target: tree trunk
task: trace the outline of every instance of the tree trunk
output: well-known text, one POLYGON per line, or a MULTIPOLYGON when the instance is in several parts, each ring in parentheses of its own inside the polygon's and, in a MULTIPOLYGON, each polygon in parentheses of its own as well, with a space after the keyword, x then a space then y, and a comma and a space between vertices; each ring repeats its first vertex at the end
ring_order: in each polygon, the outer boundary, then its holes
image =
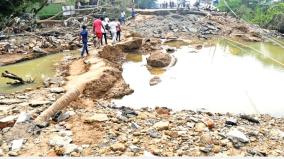
POLYGON ((35 120, 35 124, 40 125, 42 125, 47 121, 57 112, 68 106, 71 102, 77 99, 84 90, 86 86, 87 82, 82 84, 81 84, 71 90, 68 91, 62 96, 54 103, 47 109, 38 116, 35 120))
POLYGON ((18 84, 24 84, 25 82, 22 78, 14 74, 9 72, 6 70, 3 74, 2 72, 2 77, 7 78, 14 80, 16 80, 18 84))

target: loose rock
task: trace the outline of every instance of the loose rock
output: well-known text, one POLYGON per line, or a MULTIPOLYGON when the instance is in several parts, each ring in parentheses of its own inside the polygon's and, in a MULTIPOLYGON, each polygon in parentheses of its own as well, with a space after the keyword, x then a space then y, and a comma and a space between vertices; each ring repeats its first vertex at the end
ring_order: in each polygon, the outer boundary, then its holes
POLYGON ((58 93, 56 94, 63 93, 65 92, 65 89, 61 87, 57 87, 55 88, 50 88, 50 92, 53 93, 58 93))
POLYGON ((98 122, 102 122, 110 120, 109 119, 107 115, 105 114, 94 114, 93 116, 85 118, 85 122, 89 123, 98 122))
POLYGON ((155 123, 153 127, 155 128, 159 131, 163 130, 167 130, 169 127, 169 122, 167 121, 162 121, 155 123))
POLYGON ((29 104, 29 106, 33 107, 37 107, 42 106, 47 104, 51 104, 50 103, 49 101, 41 101, 33 100, 35 101, 31 101, 29 104))
POLYGON ((13 140, 12 143, 12 149, 11 147, 12 151, 17 151, 21 150, 24 140, 25 139, 19 139, 17 140, 13 140))
POLYGON ((161 82, 161 81, 160 77, 156 76, 152 78, 151 79, 149 82, 150 86, 152 86, 156 85, 161 82))
POLYGON ((237 119, 233 118, 230 118, 226 120, 225 124, 229 125, 233 125, 236 126, 237 124, 237 119))
POLYGON ((117 143, 113 145, 112 144, 111 149, 114 151, 119 151, 124 152, 126 150, 126 146, 123 144, 121 143, 117 143))
POLYGON ((171 56, 167 54, 159 52, 153 52, 155 53, 151 53, 149 57, 147 59, 147 64, 153 67, 165 67, 169 65, 171 61, 171 56))
POLYGON ((248 143, 249 141, 249 140, 245 135, 245 134, 240 131, 236 129, 234 129, 232 130, 227 133, 227 137, 231 139, 235 139, 243 143, 248 143))
POLYGON ((252 116, 248 115, 240 115, 240 118, 247 120, 254 123, 260 123, 258 119, 252 116))

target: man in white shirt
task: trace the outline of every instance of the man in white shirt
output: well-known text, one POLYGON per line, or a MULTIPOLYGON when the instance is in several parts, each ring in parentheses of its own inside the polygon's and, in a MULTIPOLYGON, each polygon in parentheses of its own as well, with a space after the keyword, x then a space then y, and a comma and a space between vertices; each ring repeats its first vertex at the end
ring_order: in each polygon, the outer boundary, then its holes
POLYGON ((123 11, 122 10, 120 19, 122 24, 125 24, 125 12, 123 11))
POLYGON ((101 40, 101 45, 103 45, 103 38, 105 39, 105 43, 107 46, 107 37, 106 32, 107 34, 106 25, 107 24, 104 19, 105 18, 101 18, 102 23, 103 27, 101 29, 103 36, 103 37, 101 40))
POLYGON ((112 44, 115 44, 116 43, 117 31, 117 21, 116 23, 114 19, 113 18, 109 24, 110 30, 110 31, 112 35, 112 44))

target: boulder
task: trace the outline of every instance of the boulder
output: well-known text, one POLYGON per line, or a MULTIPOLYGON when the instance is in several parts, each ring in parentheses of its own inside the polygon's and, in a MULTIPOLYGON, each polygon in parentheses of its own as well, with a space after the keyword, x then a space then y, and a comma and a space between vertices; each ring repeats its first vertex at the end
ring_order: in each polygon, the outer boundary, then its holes
POLYGON ((120 49, 124 52, 129 52, 137 50, 141 48, 143 39, 141 38, 133 38, 130 40, 128 40, 124 42, 122 42, 118 44, 117 44, 119 48, 122 48, 120 49))
POLYGON ((151 53, 149 57, 147 59, 147 64, 153 67, 164 67, 168 66, 171 62, 171 56, 165 53, 157 52, 153 52, 155 53, 151 53))

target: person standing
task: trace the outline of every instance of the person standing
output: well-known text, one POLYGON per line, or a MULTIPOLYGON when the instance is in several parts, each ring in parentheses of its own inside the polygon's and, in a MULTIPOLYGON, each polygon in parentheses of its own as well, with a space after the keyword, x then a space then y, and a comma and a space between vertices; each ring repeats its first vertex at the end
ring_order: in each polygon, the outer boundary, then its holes
POLYGON ((95 20, 93 24, 93 32, 95 36, 96 34, 97 40, 97 44, 99 44, 98 48, 99 46, 100 48, 100 43, 102 39, 103 34, 102 31, 103 26, 102 22, 100 18, 99 18, 95 20))
POLYGON ((88 41, 88 32, 86 28, 87 28, 84 24, 82 27, 82 32, 81 30, 79 40, 82 40, 83 47, 81 52, 81 56, 83 59, 84 55, 85 50, 88 56, 89 55, 88 48, 88 43, 87 45, 88 41))
POLYGON ((134 8, 132 8, 132 10, 131 14, 133 19, 134 19, 136 14, 134 8))
POLYGON ((106 19, 104 19, 107 24, 109 23, 109 19, 107 15, 105 18, 106 19))
POLYGON ((102 23, 103 24, 101 29, 102 31, 103 37, 101 40, 101 45, 103 45, 103 38, 104 38, 106 46, 107 44, 107 37, 106 32, 107 34, 106 26, 106 22, 105 22, 103 17, 99 18, 101 19, 102 23))
POLYGON ((112 35, 112 44, 114 45, 116 43, 117 31, 117 23, 112 19, 110 23, 109 22, 110 31, 112 35))
POLYGON ((122 24, 125 24, 125 12, 123 10, 121 13, 120 19, 122 24))
POLYGON ((116 41, 120 41, 121 39, 121 26, 119 21, 117 19, 116 23, 117 23, 116 29, 117 27, 116 31, 117 29, 117 34, 116 41))

